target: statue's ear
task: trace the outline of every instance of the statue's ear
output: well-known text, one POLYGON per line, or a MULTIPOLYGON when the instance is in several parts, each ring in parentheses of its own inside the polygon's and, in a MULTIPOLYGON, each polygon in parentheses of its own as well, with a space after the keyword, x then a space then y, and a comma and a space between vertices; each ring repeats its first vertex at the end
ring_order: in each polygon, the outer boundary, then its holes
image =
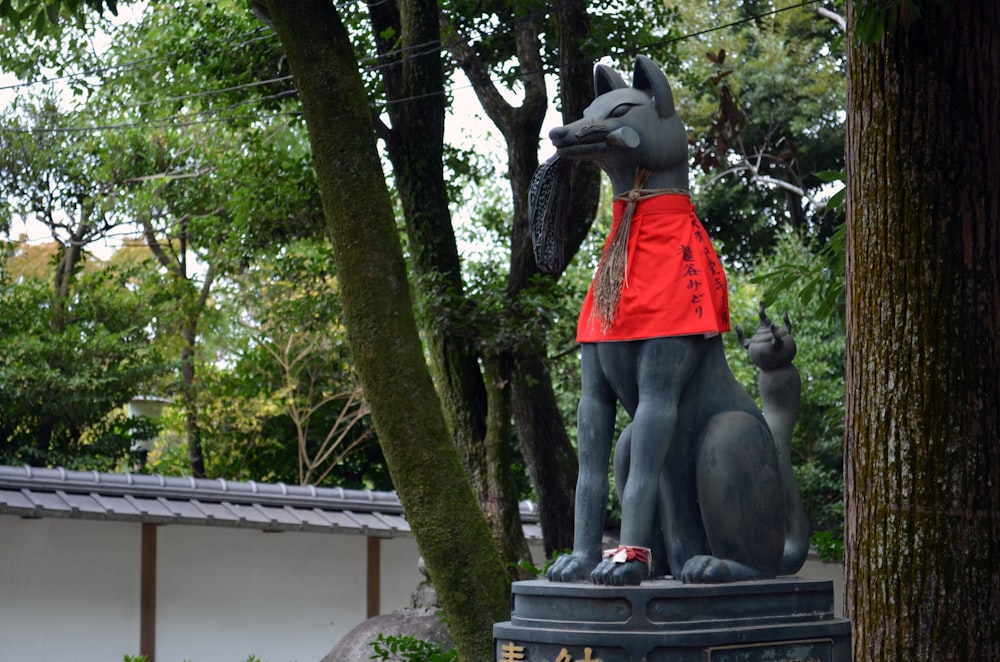
POLYGON ((652 94, 660 118, 668 118, 676 113, 674 101, 669 83, 664 73, 652 60, 645 56, 639 55, 636 58, 633 80, 633 88, 652 94))
POLYGON ((618 72, 606 65, 598 64, 595 68, 594 74, 595 90, 595 96, 599 96, 613 90, 627 87, 627 84, 618 72))

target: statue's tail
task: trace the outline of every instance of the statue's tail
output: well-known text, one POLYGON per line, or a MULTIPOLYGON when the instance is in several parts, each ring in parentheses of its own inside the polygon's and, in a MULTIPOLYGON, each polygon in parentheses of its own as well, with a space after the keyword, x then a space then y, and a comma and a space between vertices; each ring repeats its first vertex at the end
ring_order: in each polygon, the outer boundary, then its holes
POLYGON ((792 469, 791 453, 792 435, 801 394, 801 381, 798 371, 792 363, 796 352, 795 341, 791 334, 791 323, 785 314, 785 329, 780 329, 768 319, 762 301, 759 311, 761 323, 753 338, 747 340, 737 328, 741 344, 749 350, 751 361, 760 369, 759 384, 763 406, 763 415, 770 429, 777 448, 779 467, 785 493, 786 515, 786 539, 780 574, 789 575, 798 572, 807 557, 809 545, 809 524, 792 469))

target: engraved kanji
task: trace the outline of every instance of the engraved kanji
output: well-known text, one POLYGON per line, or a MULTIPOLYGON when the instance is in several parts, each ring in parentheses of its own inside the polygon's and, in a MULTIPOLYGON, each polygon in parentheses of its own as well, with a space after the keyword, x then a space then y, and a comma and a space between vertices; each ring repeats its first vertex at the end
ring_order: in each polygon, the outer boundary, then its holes
POLYGON ((513 662, 525 660, 524 647, 517 645, 512 642, 509 642, 501 646, 501 656, 499 662, 513 662))
POLYGON ((593 653, 593 649, 589 647, 584 647, 584 657, 578 659, 569 654, 568 650, 563 647, 554 662, 602 662, 600 658, 592 657, 593 653))

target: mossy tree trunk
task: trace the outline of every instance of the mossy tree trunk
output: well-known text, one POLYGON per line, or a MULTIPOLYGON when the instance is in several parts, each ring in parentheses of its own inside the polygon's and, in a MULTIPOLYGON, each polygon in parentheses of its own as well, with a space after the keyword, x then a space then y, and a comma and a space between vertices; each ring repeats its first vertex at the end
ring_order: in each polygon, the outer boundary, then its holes
MULTIPOLYGON (((516 429, 537 496, 547 556, 572 548, 574 500, 577 477, 577 459, 557 404, 544 337, 515 347, 511 353, 512 399, 516 429)), ((509 296, 514 300, 540 282, 546 287, 554 283, 558 275, 538 281, 539 270, 534 258, 527 205, 527 192, 537 164, 537 141, 517 140, 515 131, 504 131, 511 161, 510 176, 514 205, 511 266, 508 282, 509 296)), ((565 123, 579 119, 593 98, 593 70, 591 61, 584 53, 582 45, 590 29, 585 0, 575 0, 560 5, 561 11, 554 12, 559 62, 561 113, 565 123)), ((569 199, 571 223, 566 238, 567 263, 577 251, 590 229, 597 210, 601 175, 597 167, 588 163, 577 163, 574 168, 569 199)), ((541 68, 541 61, 526 64, 524 69, 541 68)))
POLYGON ((376 148, 372 120, 352 46, 333 4, 323 0, 268 1, 267 8, 284 48, 303 103, 322 198, 334 248, 349 343, 392 477, 443 607, 462 659, 471 662, 492 659, 492 623, 509 617, 509 584, 500 559, 447 430, 441 406, 428 372, 415 323, 403 257, 392 208, 376 148))
POLYGON ((877 42, 857 45, 851 50, 848 72, 847 436, 846 441, 847 607, 853 626, 854 660, 1000 660, 1000 360, 1000 102, 1000 4, 990 0, 966 0, 878 3, 854 1, 847 4, 855 35, 871 24, 869 12, 881 5, 891 20, 877 42))
POLYGON ((466 294, 444 177, 444 132, 446 99, 441 51, 431 46, 441 43, 436 0, 402 0, 369 4, 368 8, 380 58, 380 69, 388 103, 387 112, 391 127, 377 122, 378 133, 385 141, 405 219, 410 256, 418 292, 424 302, 423 319, 432 366, 448 426, 511 579, 525 578, 518 563, 532 560, 523 532, 509 439, 510 400, 502 392, 491 396, 486 392, 498 382, 486 384, 480 365, 476 325, 469 321, 472 303, 466 294))
MULTIPOLYGON (((535 326, 527 319, 534 311, 518 304, 522 298, 538 295, 554 285, 559 275, 542 277, 534 259, 528 214, 527 193, 538 162, 539 134, 548 105, 540 40, 542 13, 529 12, 512 23, 523 94, 519 107, 506 101, 491 78, 488 65, 444 18, 449 50, 468 77, 487 115, 501 132, 505 140, 513 209, 511 219, 511 262, 507 285, 507 324, 511 328, 535 326)), ((547 556, 572 547, 574 498, 577 473, 576 454, 559 411, 548 363, 546 340, 543 334, 524 335, 484 361, 492 362, 491 372, 510 384, 510 403, 518 440, 535 490, 547 556)), ((577 120, 594 95, 590 60, 584 56, 581 47, 588 35, 587 2, 576 0, 561 5, 555 15, 560 65, 560 88, 564 118, 577 120)), ((575 168, 571 197, 571 222, 565 244, 568 258, 576 252, 593 223, 598 201, 600 175, 596 167, 575 168)))

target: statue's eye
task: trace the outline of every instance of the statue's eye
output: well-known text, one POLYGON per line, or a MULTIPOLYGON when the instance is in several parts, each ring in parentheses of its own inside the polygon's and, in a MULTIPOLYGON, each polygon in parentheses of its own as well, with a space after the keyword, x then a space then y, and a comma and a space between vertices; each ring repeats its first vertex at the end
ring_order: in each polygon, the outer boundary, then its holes
POLYGON ((615 118, 620 118, 627 114, 635 104, 629 103, 624 103, 615 107, 608 115, 608 117, 615 118))

